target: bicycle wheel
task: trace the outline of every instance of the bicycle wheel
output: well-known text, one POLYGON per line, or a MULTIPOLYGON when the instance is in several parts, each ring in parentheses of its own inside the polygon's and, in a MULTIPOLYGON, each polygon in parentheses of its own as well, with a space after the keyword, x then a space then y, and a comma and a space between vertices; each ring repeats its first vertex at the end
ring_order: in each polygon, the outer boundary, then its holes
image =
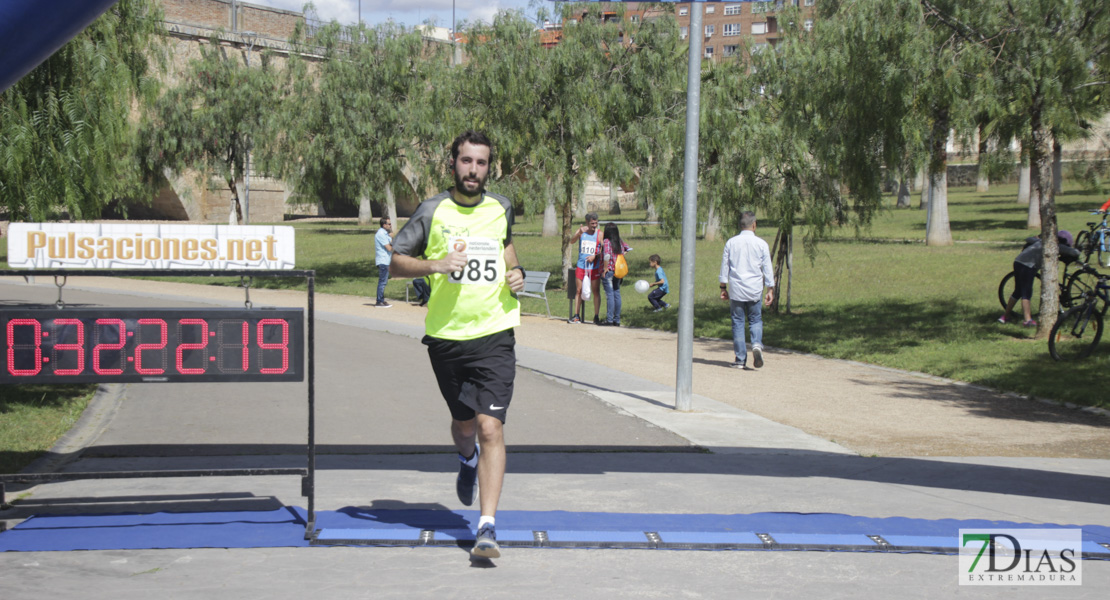
POLYGON ((1094 291, 1098 281, 1098 272, 1093 270, 1087 270, 1081 269, 1069 275, 1062 289, 1060 300, 1060 304, 1063 310, 1083 303, 1083 296, 1089 292, 1094 291))
POLYGON ((1079 252, 1081 261, 1085 263, 1089 261, 1090 256, 1094 249, 1090 232, 1089 230, 1085 230, 1076 235, 1074 243, 1074 248, 1079 252))
POLYGON ((1103 316, 1093 303, 1085 303, 1070 309, 1061 316, 1052 329, 1049 338, 1049 352, 1056 361, 1067 361, 1085 358, 1090 355, 1099 342, 1103 331, 1103 316))
MULTIPOLYGON (((1001 281, 998 288, 998 297, 1001 307, 1005 309, 1009 298, 1015 293, 1016 285, 1014 278, 1014 272, 1009 272, 1001 281)), ((1035 316, 1039 313, 1041 278, 1039 273, 1033 283, 1033 294, 1031 298, 1031 314, 1035 316)), ((1020 301, 1018 301, 1011 310, 1021 313, 1020 301)))

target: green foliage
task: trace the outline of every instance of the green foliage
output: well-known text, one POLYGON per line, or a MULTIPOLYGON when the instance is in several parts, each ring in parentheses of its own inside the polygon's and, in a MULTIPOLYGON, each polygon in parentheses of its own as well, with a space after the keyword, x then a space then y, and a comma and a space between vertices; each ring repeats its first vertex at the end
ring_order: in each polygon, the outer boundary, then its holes
POLYGON ((202 176, 216 176, 223 180, 232 194, 238 222, 242 222, 242 211, 237 186, 243 179, 249 153, 255 140, 274 130, 271 122, 276 106, 275 73, 266 54, 254 54, 255 60, 261 60, 261 66, 247 67, 236 54, 242 53, 244 61, 249 48, 229 46, 213 36, 209 45, 201 47, 201 58, 190 62, 179 78, 179 83, 169 89, 153 104, 144 127, 143 140, 148 174, 158 179, 166 169, 178 172, 188 169, 199 169, 202 176))
POLYGON ((161 49, 158 40, 162 17, 159 5, 152 0, 121 0, 81 33, 0 96, 0 204, 8 211, 7 219, 41 221, 59 218, 62 210, 75 219, 95 219, 108 202, 122 197, 142 197, 141 174, 134 157, 137 135, 130 116, 133 103, 150 101, 158 87, 150 72, 152 59, 159 60, 161 49))
MULTIPOLYGON (((417 186, 428 192, 443 183, 443 168, 430 158, 449 141, 441 114, 448 99, 443 90, 448 55, 441 44, 426 45, 418 31, 406 31, 392 22, 370 28, 361 25, 344 27, 334 21, 316 32, 311 41, 314 57, 292 54, 281 84, 283 95, 272 135, 259 156, 269 171, 292 182, 300 194, 314 199, 330 193, 350 200, 377 195, 400 178, 406 167, 414 169, 417 186)), ((292 42, 298 46, 306 44, 303 29, 298 29, 292 42)))

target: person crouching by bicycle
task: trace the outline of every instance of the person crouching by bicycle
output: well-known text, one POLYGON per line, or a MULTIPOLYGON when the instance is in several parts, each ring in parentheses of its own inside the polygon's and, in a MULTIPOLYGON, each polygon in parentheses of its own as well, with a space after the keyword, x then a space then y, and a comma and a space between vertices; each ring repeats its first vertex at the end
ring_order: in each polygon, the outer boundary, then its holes
MULTIPOLYGON (((1034 327, 1038 324, 1033 319, 1031 313, 1031 301, 1033 290, 1033 284, 1043 265, 1043 245, 1041 239, 1036 236, 1027 237, 1023 249, 1015 259, 1013 263, 1015 290, 1007 302, 1004 314, 998 319, 998 323, 1006 323, 1011 311, 1020 298, 1024 320, 1021 324, 1026 327, 1034 327)), ((1063 230, 1057 233, 1059 248, 1059 258, 1067 265, 1079 259, 1079 252, 1073 248, 1073 238, 1069 231, 1063 230)))

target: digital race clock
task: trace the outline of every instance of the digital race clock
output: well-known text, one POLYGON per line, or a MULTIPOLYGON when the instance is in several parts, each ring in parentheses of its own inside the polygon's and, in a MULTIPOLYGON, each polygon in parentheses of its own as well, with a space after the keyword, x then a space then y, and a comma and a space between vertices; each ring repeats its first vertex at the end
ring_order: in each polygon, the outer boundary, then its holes
POLYGON ((295 308, 222 309, 218 308, 185 309, 123 308, 67 309, 0 309, 0 350, 4 351, 0 383, 219 382, 304 381, 303 309, 295 308))

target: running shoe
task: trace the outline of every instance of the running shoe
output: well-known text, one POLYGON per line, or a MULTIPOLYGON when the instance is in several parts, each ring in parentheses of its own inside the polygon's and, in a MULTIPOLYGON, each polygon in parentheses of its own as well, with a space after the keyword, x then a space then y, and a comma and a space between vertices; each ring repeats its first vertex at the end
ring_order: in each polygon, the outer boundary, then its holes
POLYGON ((496 539, 495 526, 488 524, 479 528, 477 535, 475 544, 471 552, 471 556, 490 559, 497 558, 501 556, 499 545, 496 539))
POLYGON ((576 324, 581 322, 580 318, 576 315, 568 319, 568 323, 576 324))
POLYGON ((753 363, 755 368, 760 368, 764 365, 762 347, 760 346, 753 346, 752 350, 753 352, 754 361, 753 363))
POLYGON ((1000 317, 996 320, 1000 323, 1003 324, 1007 323, 1007 317, 1004 315, 1000 317))
POLYGON ((377 302, 373 305, 378 308, 391 308, 392 306, 391 304, 385 301, 381 301, 383 302, 377 302))
MULTIPOLYGON (((471 506, 478 495, 477 474, 477 466, 472 467, 467 465, 465 462, 461 462, 459 471, 456 482, 456 489, 459 500, 466 506, 471 506)), ((474 457, 476 460, 480 453, 480 448, 476 444, 474 457)), ((460 453, 459 457, 461 461, 466 460, 460 453)))
POLYGON ((1036 327, 1038 323, 1034 320, 1030 319, 1023 322, 1022 325, 1025 327, 1036 327))

